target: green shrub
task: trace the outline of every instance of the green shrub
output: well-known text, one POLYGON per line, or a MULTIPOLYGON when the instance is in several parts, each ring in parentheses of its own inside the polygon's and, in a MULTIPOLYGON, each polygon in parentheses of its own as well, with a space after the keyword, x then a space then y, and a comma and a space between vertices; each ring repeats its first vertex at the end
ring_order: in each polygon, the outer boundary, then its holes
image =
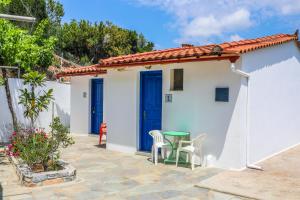
POLYGON ((43 129, 19 129, 18 133, 14 132, 12 136, 12 142, 9 146, 9 150, 8 154, 11 156, 17 156, 19 157, 34 170, 38 166, 42 166, 42 170, 57 170, 61 168, 58 164, 58 160, 60 157, 60 149, 65 148, 75 143, 74 142, 73 138, 69 136, 68 129, 61 123, 59 118, 57 116, 50 125, 51 131, 48 135, 43 129))
POLYGON ((75 143, 73 139, 69 134, 67 127, 66 127, 63 125, 58 117, 56 117, 50 125, 51 131, 50 143, 51 149, 51 156, 50 167, 55 169, 58 165, 57 166, 57 162, 60 157, 60 148, 66 148, 71 145, 75 143))
POLYGON ((28 129, 21 129, 18 133, 13 135, 12 140, 12 148, 13 154, 14 156, 18 156, 27 164, 32 168, 37 165, 42 165, 45 169, 47 166, 47 162, 49 159, 49 154, 51 151, 51 146, 49 142, 49 139, 47 135, 44 131, 43 129, 34 129, 36 130, 28 129))

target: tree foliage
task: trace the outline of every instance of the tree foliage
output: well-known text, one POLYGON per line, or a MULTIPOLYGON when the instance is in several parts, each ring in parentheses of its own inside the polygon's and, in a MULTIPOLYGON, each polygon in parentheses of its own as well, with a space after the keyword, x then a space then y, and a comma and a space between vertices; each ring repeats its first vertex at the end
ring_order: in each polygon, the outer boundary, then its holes
POLYGON ((6 6, 11 3, 11 0, 0 0, 0 6, 6 6))
POLYGON ((0 19, 0 30, 2 30, 0 33, 0 64, 7 66, 19 66, 23 71, 36 70, 40 68, 47 67, 52 63, 54 48, 56 42, 56 38, 52 37, 46 38, 43 36, 48 23, 47 21, 42 21, 37 28, 35 32, 31 36, 26 30, 22 30, 6 20, 0 19))
POLYGON ((58 54, 62 54, 69 59, 73 59, 83 65, 87 64, 96 63, 101 59, 106 58, 113 56, 123 55, 141 52, 150 51, 153 49, 154 44, 146 40, 144 36, 134 31, 121 28, 109 22, 102 22, 93 24, 85 20, 77 21, 74 20, 69 23, 65 23, 60 30, 58 37, 59 41, 57 47, 58 54))
POLYGON ((143 34, 140 34, 135 31, 122 28, 109 22, 92 23, 85 20, 76 21, 74 20, 68 23, 61 23, 64 12, 63 6, 58 0, 14 0, 9 4, 0 8, 0 12, 21 15, 36 17, 37 21, 34 25, 23 22, 13 22, 21 27, 31 31, 35 30, 42 21, 47 20, 48 22, 46 30, 43 34, 45 38, 52 36, 57 37, 59 41, 55 49, 55 53, 65 58, 82 65, 86 65, 96 63, 101 59, 115 56, 148 51, 153 50, 154 44, 146 39, 143 34))
MULTIPOLYGON (((32 70, 38 70, 42 71, 46 68, 52 63, 54 48, 56 40, 54 37, 45 38, 44 35, 48 22, 43 20, 36 29, 33 34, 28 34, 28 31, 24 30, 5 20, 0 19, 0 66, 16 66, 20 68, 23 72, 29 72, 32 70)), ((14 129, 17 130, 17 121, 15 113, 13 109, 11 96, 9 87, 7 70, 2 68, 1 72, 5 88, 8 105, 12 116, 13 121, 14 129)))
POLYGON ((52 28, 52 29, 49 29, 49 32, 52 33, 56 26, 60 24, 62 16, 64 15, 64 10, 62 4, 57 1, 53 0, 12 0, 14 1, 8 0, 1 0, 6 2, 3 4, 4 5, 0 7, 0 12, 3 13, 15 15, 28 16, 35 17, 36 19, 36 23, 34 24, 29 23, 25 22, 13 22, 16 24, 21 27, 26 29, 29 30, 35 29, 41 21, 47 19, 51 22, 52 28))

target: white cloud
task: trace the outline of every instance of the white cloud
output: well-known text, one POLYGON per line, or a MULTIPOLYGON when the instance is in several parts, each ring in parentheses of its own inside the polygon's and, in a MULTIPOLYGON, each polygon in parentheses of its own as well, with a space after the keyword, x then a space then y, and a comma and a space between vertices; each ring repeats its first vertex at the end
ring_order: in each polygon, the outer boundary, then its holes
POLYGON ((180 37, 175 41, 187 42, 192 41, 209 41, 212 37, 227 38, 239 31, 244 30, 261 22, 262 19, 267 19, 273 16, 285 17, 286 15, 300 14, 300 0, 132 0, 146 6, 155 6, 174 17, 172 24, 178 31, 180 33, 180 37))
POLYGON ((237 34, 232 35, 230 37, 230 41, 237 41, 245 39, 243 38, 237 34))
POLYGON ((220 35, 225 31, 232 31, 250 27, 251 25, 250 14, 247 10, 243 9, 240 9, 233 13, 223 16, 225 17, 219 18, 219 19, 212 15, 205 17, 200 16, 195 18, 188 23, 185 27, 183 34, 187 37, 206 37, 214 35, 220 35))

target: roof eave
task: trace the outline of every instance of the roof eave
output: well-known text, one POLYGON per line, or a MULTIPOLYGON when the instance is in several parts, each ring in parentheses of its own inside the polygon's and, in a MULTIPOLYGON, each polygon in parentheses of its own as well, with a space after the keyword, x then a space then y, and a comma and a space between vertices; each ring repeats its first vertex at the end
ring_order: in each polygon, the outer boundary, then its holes
POLYGON ((88 76, 103 75, 107 73, 107 71, 105 70, 100 70, 102 71, 92 72, 81 72, 65 73, 59 73, 55 76, 58 78, 67 77, 82 76, 88 76))
POLYGON ((188 58, 168 59, 164 60, 144 61, 138 62, 125 63, 115 64, 101 65, 97 66, 103 69, 109 69, 123 67, 134 67, 141 66, 156 65, 160 65, 178 63, 196 62, 209 61, 214 61, 229 60, 229 61, 233 59, 233 60, 237 60, 240 56, 239 54, 234 53, 230 54, 224 54, 220 56, 216 55, 211 56, 192 57, 188 58))

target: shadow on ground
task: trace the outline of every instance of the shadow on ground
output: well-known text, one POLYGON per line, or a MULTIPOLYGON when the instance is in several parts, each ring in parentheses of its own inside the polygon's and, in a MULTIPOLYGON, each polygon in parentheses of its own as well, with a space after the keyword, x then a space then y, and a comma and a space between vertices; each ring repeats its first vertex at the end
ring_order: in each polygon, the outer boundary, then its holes
POLYGON ((96 144, 98 145, 93 145, 96 147, 106 149, 106 144, 96 144))
POLYGON ((0 200, 3 200, 3 190, 1 182, 0 185, 0 200))

